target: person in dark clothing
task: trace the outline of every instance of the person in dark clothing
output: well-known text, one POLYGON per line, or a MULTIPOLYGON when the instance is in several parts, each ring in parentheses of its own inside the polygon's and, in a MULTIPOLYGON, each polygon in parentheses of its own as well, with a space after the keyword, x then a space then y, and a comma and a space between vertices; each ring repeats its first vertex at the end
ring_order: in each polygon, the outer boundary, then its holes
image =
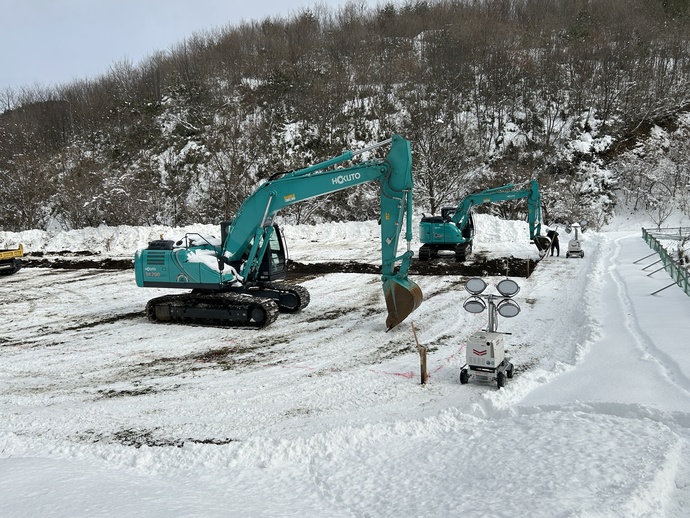
POLYGON ((560 256, 560 249, 559 245, 558 232, 551 230, 547 231, 547 236, 551 241, 551 246, 550 248, 552 257, 555 249, 557 256, 560 256))

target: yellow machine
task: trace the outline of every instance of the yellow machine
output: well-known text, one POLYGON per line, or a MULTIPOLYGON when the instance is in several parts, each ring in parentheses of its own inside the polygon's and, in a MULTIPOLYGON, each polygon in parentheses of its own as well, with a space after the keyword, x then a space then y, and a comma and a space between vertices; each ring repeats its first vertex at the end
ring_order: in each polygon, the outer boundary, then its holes
POLYGON ((21 267, 21 263, 20 258, 23 257, 23 246, 20 244, 17 249, 0 249, 0 275, 9 275, 18 271, 21 267))

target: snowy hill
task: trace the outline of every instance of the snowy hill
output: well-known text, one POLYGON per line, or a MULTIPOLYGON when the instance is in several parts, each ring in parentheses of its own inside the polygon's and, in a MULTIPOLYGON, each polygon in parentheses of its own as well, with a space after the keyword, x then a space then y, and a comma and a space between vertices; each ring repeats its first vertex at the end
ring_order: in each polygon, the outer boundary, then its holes
MULTIPOLYGON (((143 317, 144 303, 164 290, 136 288, 132 271, 25 268, 1 281, 0 370, 0 516, 107 516, 329 516, 415 517, 480 516, 684 517, 690 504, 690 353, 684 337, 690 333, 690 298, 676 287, 649 295, 670 282, 662 271, 650 277, 639 259, 651 254, 636 224, 583 234, 584 259, 545 258, 529 278, 514 277, 522 289, 515 297, 522 310, 515 318, 498 320, 517 374, 499 391, 494 384, 458 383, 468 337, 486 326, 486 313, 475 315, 463 311, 465 277, 449 275, 415 277, 425 296, 422 306, 399 326, 385 333, 385 306, 377 275, 334 273, 305 280, 312 302, 302 313, 283 316, 261 331, 156 325, 143 317), (421 343, 429 348, 427 384, 423 385, 411 322, 421 343)), ((302 262, 345 260, 378 262, 378 226, 373 222, 285 228, 292 258, 302 262)), ((89 250, 124 258, 162 233, 176 239, 184 229, 102 228, 55 234, 33 232, 0 235, 8 246, 21 241, 28 251, 89 250)), ((479 255, 533 257, 526 224, 478 215, 475 251, 479 255)), ((489 277, 490 290, 501 278, 489 277)))

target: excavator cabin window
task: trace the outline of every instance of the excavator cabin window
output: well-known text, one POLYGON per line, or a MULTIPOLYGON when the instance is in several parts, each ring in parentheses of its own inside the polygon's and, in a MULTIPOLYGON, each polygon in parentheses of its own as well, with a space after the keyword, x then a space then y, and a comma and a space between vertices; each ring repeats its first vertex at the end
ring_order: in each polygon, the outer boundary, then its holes
POLYGON ((269 245, 264 256, 260 270, 260 278, 266 280, 278 280, 286 277, 287 269, 287 250, 282 233, 277 225, 274 225, 274 230, 269 239, 269 245))
POLYGON ((472 214, 470 213, 464 228, 462 230, 461 228, 462 235, 464 239, 471 239, 474 235, 474 223, 472 214))

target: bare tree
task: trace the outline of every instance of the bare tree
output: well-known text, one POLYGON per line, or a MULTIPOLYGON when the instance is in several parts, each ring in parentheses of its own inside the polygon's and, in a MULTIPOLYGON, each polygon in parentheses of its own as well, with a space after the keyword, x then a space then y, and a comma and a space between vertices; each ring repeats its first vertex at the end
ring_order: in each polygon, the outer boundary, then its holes
POLYGON ((44 159, 39 157, 22 156, 15 158, 13 170, 0 168, 0 223, 0 227, 7 230, 17 231, 35 229, 44 229, 50 216, 51 199, 55 192, 55 187, 44 159))
POLYGON ((658 231, 665 222, 675 211, 675 201, 668 186, 660 182, 655 182, 651 187, 648 200, 648 213, 653 222, 657 227, 658 231))

